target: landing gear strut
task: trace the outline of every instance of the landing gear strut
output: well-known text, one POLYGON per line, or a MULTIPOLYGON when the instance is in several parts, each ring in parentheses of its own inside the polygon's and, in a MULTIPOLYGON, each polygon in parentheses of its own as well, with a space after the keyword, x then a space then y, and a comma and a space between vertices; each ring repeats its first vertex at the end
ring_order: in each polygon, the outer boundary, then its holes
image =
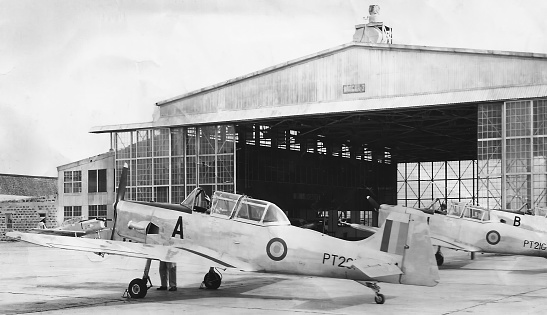
POLYGON ((152 287, 151 281, 149 277, 149 272, 152 259, 147 259, 147 261, 144 269, 144 273, 142 278, 136 278, 132 280, 129 284, 128 288, 126 291, 132 299, 133 298, 138 299, 143 298, 146 296, 148 289, 152 287), (147 285, 150 284, 150 286, 147 285))
POLYGON ((436 253, 435 252, 436 263, 437 261, 437 266, 442 266, 444 262, 444 255, 442 254, 440 246, 438 246, 438 249, 436 253))
POLYGON ((379 287, 376 283, 370 282, 363 282, 357 281, 361 284, 371 289, 375 292, 375 302, 378 304, 383 304, 385 303, 385 299, 384 295, 380 293, 380 285, 379 287))
POLYGON ((200 288, 203 288, 203 286, 208 289, 217 289, 220 287, 221 283, 222 276, 219 271, 214 268, 215 267, 210 267, 209 271, 205 276, 200 288))

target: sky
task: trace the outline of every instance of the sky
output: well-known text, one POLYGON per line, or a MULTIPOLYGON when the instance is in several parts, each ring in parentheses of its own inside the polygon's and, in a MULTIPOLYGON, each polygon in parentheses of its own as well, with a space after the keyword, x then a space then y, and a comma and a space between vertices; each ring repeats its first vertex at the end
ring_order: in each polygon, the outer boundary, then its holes
POLYGON ((383 22, 393 28, 393 44, 542 53, 547 55, 547 1, 541 0, 359 0, 170 0, 156 1, 132 0, 0 0, 0 173, 40 176, 58 176, 56 167, 106 152, 110 149, 109 135, 88 133, 93 126, 148 122, 152 120, 156 103, 182 94, 327 49, 351 42, 356 24, 365 23, 369 5, 378 4, 383 22))

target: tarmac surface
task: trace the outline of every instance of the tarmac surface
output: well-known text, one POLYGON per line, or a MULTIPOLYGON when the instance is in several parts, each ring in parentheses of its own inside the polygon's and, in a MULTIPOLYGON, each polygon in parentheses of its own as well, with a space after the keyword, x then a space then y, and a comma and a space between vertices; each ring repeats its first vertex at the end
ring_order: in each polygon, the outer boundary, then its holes
POLYGON ((239 314, 518 314, 547 314, 547 262, 544 258, 477 254, 475 260, 470 260, 470 254, 445 250, 445 263, 440 269, 441 282, 435 287, 422 287, 381 283, 381 292, 387 297, 384 305, 375 304, 373 291, 353 281, 334 279, 233 272, 223 272, 223 282, 218 290, 198 289, 208 267, 178 265, 178 292, 156 291, 159 285, 158 262, 153 262, 150 273, 154 285, 144 299, 123 298, 123 293, 132 279, 142 276, 145 260, 115 256, 109 256, 101 261, 100 257, 93 254, 47 248, 19 242, 0 242, 0 314, 26 314, 33 313, 56 314, 239 314))

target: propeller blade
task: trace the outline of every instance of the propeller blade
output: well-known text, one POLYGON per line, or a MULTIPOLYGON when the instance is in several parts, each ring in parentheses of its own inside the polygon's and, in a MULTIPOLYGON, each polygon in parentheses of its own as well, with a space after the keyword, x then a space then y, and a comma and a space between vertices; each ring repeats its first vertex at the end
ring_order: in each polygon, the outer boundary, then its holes
POLYGON ((380 209, 380 205, 370 196, 367 196, 367 199, 369 202, 373 207, 375 211, 378 211, 380 209))
POLYGON ((124 163, 124 164, 120 178, 120 181, 118 186, 118 190, 115 203, 114 202, 113 221, 113 225, 111 235, 111 240, 114 240, 114 236, 116 231, 117 214, 117 206, 119 202, 119 201, 124 200, 125 192, 127 184, 127 180, 129 168, 127 163, 124 163))
POLYGON ((127 177, 129 169, 127 163, 124 163, 124 164, 120 178, 120 181, 118 187, 118 191, 116 199, 116 205, 120 200, 124 200, 124 199, 127 183, 127 177))

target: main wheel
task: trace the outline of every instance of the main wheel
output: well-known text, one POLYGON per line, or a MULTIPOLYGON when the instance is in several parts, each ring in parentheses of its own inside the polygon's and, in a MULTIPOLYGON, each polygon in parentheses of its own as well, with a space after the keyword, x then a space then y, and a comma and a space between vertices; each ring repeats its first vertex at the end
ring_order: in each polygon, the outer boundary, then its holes
POLYGON ((144 279, 136 278, 131 281, 128 287, 128 292, 131 297, 136 299, 143 298, 146 296, 147 292, 147 284, 145 280, 144 279))
POLYGON ((439 252, 438 251, 435 255, 436 261, 438 266, 442 266, 444 262, 444 256, 439 252))
POLYGON ((209 271, 204 277, 203 283, 204 283, 206 288, 209 289, 217 289, 220 287, 221 283, 221 279, 220 275, 213 271, 209 271))
POLYGON ((384 304, 385 302, 385 298, 383 294, 377 293, 379 294, 376 294, 375 298, 375 302, 378 304, 384 304))

